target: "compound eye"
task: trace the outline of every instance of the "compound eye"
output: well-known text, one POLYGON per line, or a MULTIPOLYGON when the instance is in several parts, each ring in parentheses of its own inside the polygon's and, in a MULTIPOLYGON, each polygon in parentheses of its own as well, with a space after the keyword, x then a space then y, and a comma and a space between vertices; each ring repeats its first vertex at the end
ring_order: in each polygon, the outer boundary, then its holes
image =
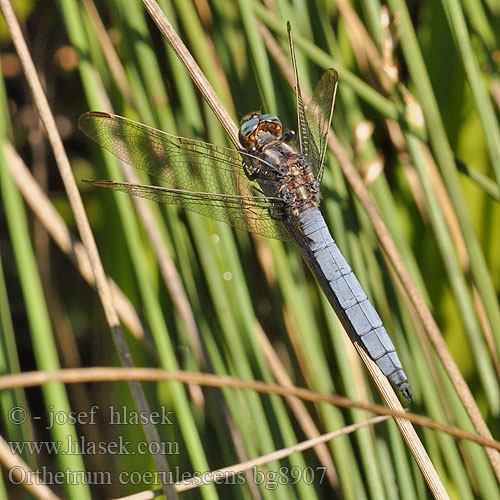
POLYGON ((280 120, 276 115, 268 114, 263 114, 265 115, 261 115, 260 119, 261 123, 263 121, 275 124, 281 127, 282 125, 280 120))
POLYGON ((263 129, 271 134, 277 138, 281 137, 282 129, 282 125, 280 120, 277 116, 270 114, 265 114, 260 117, 260 122, 263 129))
POLYGON ((239 130, 239 138, 240 142, 243 147, 248 148, 252 146, 255 139, 255 133, 259 125, 259 118, 253 118, 243 122, 239 130))

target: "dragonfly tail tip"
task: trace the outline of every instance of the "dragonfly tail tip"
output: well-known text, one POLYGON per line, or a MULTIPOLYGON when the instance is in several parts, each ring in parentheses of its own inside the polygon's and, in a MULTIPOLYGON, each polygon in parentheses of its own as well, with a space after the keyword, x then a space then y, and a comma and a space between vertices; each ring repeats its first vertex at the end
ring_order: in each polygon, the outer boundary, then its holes
POLYGON ((409 402, 411 402, 413 398, 412 393, 409 385, 407 381, 400 386, 399 387, 400 390, 403 395, 408 401, 409 402))

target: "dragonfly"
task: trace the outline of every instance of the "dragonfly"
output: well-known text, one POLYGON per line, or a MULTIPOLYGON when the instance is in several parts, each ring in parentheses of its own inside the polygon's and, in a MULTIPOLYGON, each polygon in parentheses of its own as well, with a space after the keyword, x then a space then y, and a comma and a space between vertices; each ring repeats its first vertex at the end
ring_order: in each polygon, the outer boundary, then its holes
POLYGON ((392 341, 373 305, 333 239, 319 208, 321 183, 325 162, 328 132, 332 118, 338 81, 336 70, 329 69, 324 72, 307 106, 303 102, 299 82, 291 29, 288 24, 288 34, 295 79, 298 133, 283 130, 281 122, 277 116, 255 112, 243 118, 239 131, 240 149, 233 149, 173 135, 119 116, 103 112, 87 112, 80 117, 78 124, 81 131, 123 161, 164 181, 174 187, 164 187, 103 180, 84 181, 91 184, 166 204, 171 204, 226 223, 238 229, 285 241, 293 241, 325 294, 351 340, 358 342, 409 402, 412 398, 409 383, 392 341))

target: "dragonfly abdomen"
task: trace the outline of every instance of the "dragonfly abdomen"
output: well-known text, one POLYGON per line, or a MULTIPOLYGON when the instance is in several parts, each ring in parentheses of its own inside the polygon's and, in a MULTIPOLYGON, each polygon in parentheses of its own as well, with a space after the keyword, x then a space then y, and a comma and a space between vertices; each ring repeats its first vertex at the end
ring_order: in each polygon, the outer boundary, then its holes
MULTIPOLYGON (((298 245, 304 258, 315 275, 346 330, 353 340, 359 340, 370 356, 389 379, 402 393, 406 399, 411 400, 412 396, 405 372, 399 359, 394 346, 377 312, 331 236, 321 213, 316 207, 298 213, 298 221, 303 235, 302 240, 298 245)), ((295 234, 296 241, 301 235, 295 234)))

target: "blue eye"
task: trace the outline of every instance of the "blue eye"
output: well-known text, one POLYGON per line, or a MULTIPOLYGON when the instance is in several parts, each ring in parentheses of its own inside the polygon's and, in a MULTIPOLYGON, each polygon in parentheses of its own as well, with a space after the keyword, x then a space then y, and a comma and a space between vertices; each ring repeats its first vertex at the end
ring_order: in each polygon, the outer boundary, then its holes
POLYGON ((239 138, 241 145, 245 148, 253 148, 256 137, 265 132, 277 138, 281 137, 282 127, 281 122, 277 116, 270 114, 261 115, 257 112, 251 114, 244 118, 239 130, 239 138))
POLYGON ((254 118, 247 121, 242 124, 239 130, 239 138, 241 145, 245 147, 247 146, 249 137, 255 132, 259 124, 260 120, 259 118, 254 118))
POLYGON ((261 128, 261 130, 267 132, 273 136, 278 139, 281 135, 282 131, 282 125, 280 120, 277 116, 270 114, 265 114, 260 117, 260 121, 259 125, 261 128))
POLYGON ((265 114, 260 117, 260 121, 263 122, 269 122, 278 125, 281 129, 282 125, 280 119, 276 116, 271 114, 265 114))

